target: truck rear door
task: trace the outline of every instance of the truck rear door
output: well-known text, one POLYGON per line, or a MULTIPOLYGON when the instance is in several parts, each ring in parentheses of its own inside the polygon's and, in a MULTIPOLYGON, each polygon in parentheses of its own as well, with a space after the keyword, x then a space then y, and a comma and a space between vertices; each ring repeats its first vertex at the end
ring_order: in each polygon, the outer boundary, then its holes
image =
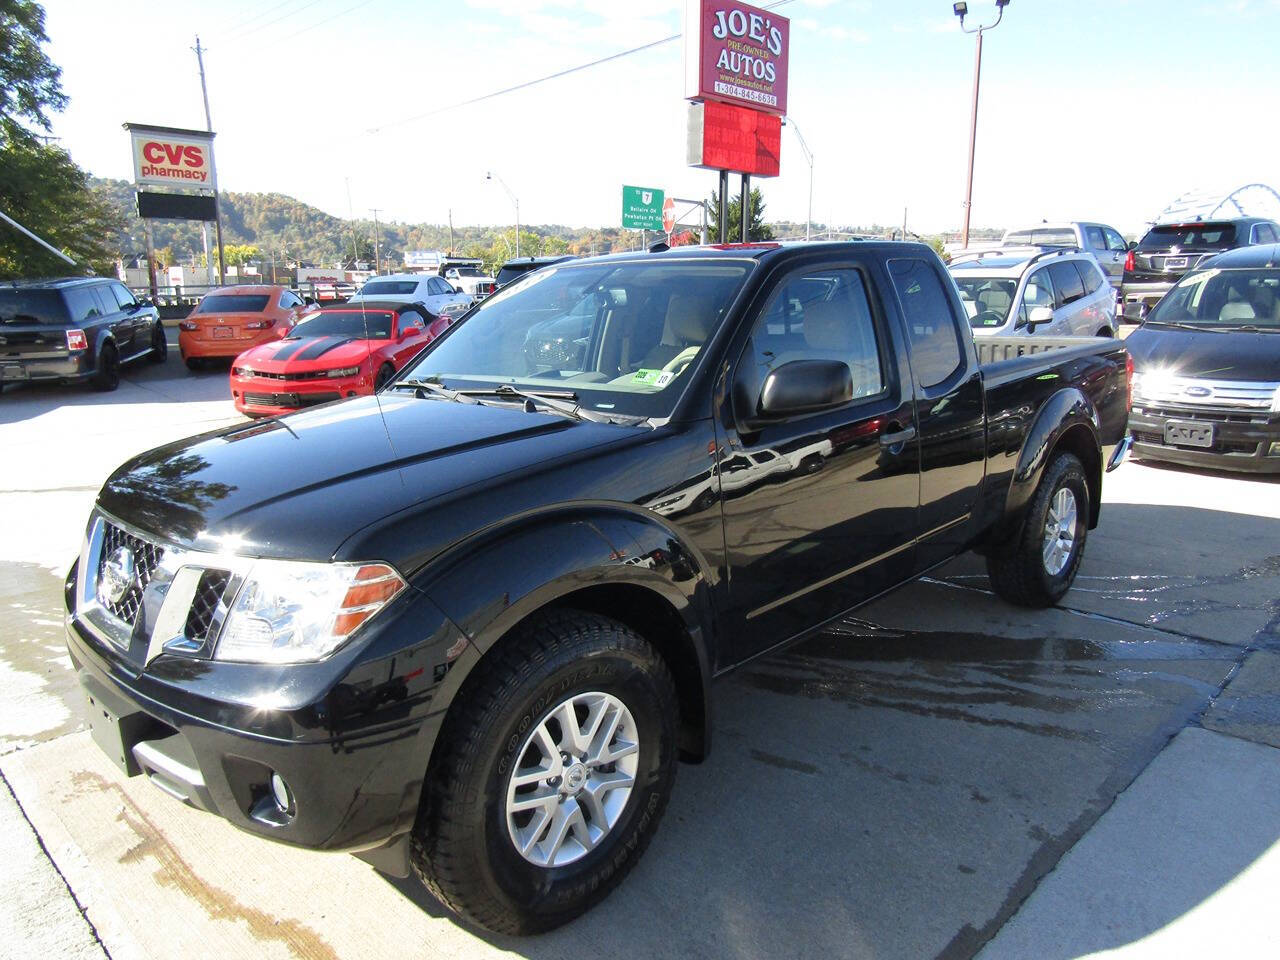
POLYGON ((986 434, 984 388, 972 337, 953 284, 947 283, 936 258, 908 257, 890 258, 886 265, 896 297, 895 301, 909 345, 909 359, 915 383, 917 425, 920 449, 920 489, 919 542, 915 555, 916 570, 926 569, 965 549, 974 534, 977 501, 985 475, 986 434))
POLYGON ((726 610, 738 661, 799 634, 911 575, 918 512, 919 466, 909 375, 900 334, 889 322, 872 278, 874 263, 815 261, 810 265, 792 269, 773 284, 729 351, 731 366, 717 421, 717 454, 729 571, 726 610), (795 360, 838 360, 848 364, 853 374, 853 399, 840 407, 751 428, 745 426, 769 372, 795 360))

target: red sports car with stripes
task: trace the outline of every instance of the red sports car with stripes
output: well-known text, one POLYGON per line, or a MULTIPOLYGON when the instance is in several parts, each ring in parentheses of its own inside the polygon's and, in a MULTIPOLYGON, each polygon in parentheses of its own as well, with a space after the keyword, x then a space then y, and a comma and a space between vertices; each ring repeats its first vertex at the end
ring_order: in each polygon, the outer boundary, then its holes
POLYGON ((249 416, 277 415, 346 397, 370 394, 389 381, 414 356, 457 319, 451 316, 432 317, 421 304, 378 304, 328 306, 299 322, 284 339, 256 346, 240 354, 232 363, 230 386, 236 409, 249 416))

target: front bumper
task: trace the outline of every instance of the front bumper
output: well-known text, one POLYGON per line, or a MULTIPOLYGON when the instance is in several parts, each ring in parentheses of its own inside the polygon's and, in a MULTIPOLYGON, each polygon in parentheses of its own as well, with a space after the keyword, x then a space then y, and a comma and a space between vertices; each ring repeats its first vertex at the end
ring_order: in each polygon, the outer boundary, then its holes
POLYGON ((460 648, 457 630, 420 591, 412 591, 394 615, 371 622, 369 635, 321 662, 283 667, 230 663, 163 655, 142 666, 75 614, 77 569, 73 568, 66 585, 68 651, 84 691, 94 739, 126 775, 144 774, 164 792, 199 809, 218 815, 243 830, 293 845, 320 850, 357 852, 376 850, 405 835, 413 824, 426 765, 444 713, 432 704, 435 687, 460 648), (287 785, 291 802, 282 809, 272 796, 273 772, 287 785))
POLYGON ((308 380, 284 380, 266 377, 243 377, 232 374, 230 384, 234 405, 239 412, 249 416, 268 416, 281 415, 317 405, 351 397, 369 395, 374 392, 372 379, 365 372, 351 377, 308 380))
POLYGON ((1143 406, 1141 400, 1137 400, 1130 414, 1129 427, 1134 439, 1132 456, 1209 469, 1262 473, 1280 473, 1280 415, 1261 411, 1224 414, 1198 410, 1143 406), (1172 420, 1214 424, 1213 446, 1208 448, 1169 445, 1164 442, 1165 424, 1172 420))

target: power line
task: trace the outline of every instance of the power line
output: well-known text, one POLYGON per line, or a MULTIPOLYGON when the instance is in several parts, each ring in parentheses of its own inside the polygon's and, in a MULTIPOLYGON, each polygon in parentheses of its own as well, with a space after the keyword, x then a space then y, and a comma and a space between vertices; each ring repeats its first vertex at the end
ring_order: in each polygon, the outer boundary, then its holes
POLYGON ((231 35, 226 39, 239 41, 247 38, 277 23, 300 14, 321 1, 319 0, 311 0, 298 8, 287 12, 276 18, 256 26, 246 31, 231 35))
POLYGON ((267 15, 287 5, 297 2, 297 0, 282 0, 282 2, 273 5, 231 25, 230 31, 234 33, 242 30, 247 26, 267 15))
MULTIPOLYGON (((682 38, 684 33, 679 33, 579 65, 472 98, 437 108, 423 113, 390 121, 380 126, 369 128, 365 133, 373 135, 395 127, 429 118, 459 108, 472 105, 582 71, 635 54, 646 51, 682 38)), ((765 5, 762 9, 773 9, 791 2, 793 0, 778 0, 774 3, 765 5)))
POLYGON ((351 7, 325 19, 297 31, 293 35, 295 38, 309 31, 326 24, 331 21, 354 11, 369 4, 373 0, 363 0, 351 7))

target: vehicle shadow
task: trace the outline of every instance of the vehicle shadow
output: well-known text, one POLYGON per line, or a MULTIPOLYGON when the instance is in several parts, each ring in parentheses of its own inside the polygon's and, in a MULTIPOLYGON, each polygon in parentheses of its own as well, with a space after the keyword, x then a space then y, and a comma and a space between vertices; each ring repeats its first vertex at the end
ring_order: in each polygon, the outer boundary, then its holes
MULTIPOLYGON (((1179 539, 1225 545, 1216 566, 1192 551, 1158 551, 1150 576, 1179 581, 1169 604, 1224 593, 1256 606, 1255 616, 1220 619, 1223 635, 1202 640, 1148 624, 1117 599, 1113 622, 1089 612, 1014 610, 986 592, 937 581, 912 584, 787 651, 750 664, 714 687, 715 746, 705 764, 680 767, 671 804, 649 850, 617 891, 581 919, 548 934, 524 940, 471 931, 495 947, 534 959, 573 955, 585 941, 607 955, 754 957, 793 955, 872 957, 973 957, 1012 916, 1040 881, 1177 734, 1197 721, 1250 649, 1280 642, 1280 521, 1203 509, 1108 503, 1081 576, 1095 576, 1133 551, 1127 531, 1183 531, 1179 539)), ((1153 874, 1141 859, 1116 865, 1138 879, 1141 910, 1093 932, 1090 950, 1121 946, 1163 928, 1213 896, 1280 838, 1277 807, 1241 802, 1248 823, 1179 824, 1180 831, 1204 830, 1207 841, 1185 844, 1186 858, 1153 874), (1231 843, 1211 839, 1231 829, 1231 843)), ((414 907, 444 919, 452 916, 414 881, 389 881, 414 907)), ((1040 957, 1075 955, 1044 942, 1040 957)))

